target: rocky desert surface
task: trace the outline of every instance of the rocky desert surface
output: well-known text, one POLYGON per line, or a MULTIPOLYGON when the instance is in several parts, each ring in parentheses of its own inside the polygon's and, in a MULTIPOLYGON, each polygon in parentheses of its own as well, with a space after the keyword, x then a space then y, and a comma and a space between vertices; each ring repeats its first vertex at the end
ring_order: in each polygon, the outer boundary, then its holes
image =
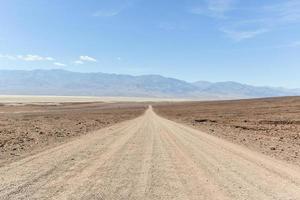
POLYGON ((146 112, 137 118, 129 120, 80 136, 75 139, 26 157, 22 159, 0 166, 0 199, 51 199, 55 200, 76 199, 98 200, 104 199, 161 200, 181 200, 185 199, 196 200, 202 199, 207 200, 296 200, 300 199, 300 170, 298 166, 289 164, 227 141, 157 115, 150 105, 146 112))
POLYGON ((0 165, 2 160, 3 161, 19 159, 26 155, 35 153, 48 147, 65 142, 92 131, 96 130, 127 120, 133 119, 142 114, 147 106, 142 103, 128 103, 124 102, 120 103, 86 102, 61 103, 57 102, 44 102, 42 103, 4 103, 0 104, 0 165))
POLYGON ((178 122, 183 123, 207 133, 247 147, 251 149, 276 158, 295 164, 300 165, 300 97, 284 97, 282 98, 273 98, 244 100, 222 101, 198 102, 188 102, 164 103, 155 105, 155 110, 159 115, 178 122))

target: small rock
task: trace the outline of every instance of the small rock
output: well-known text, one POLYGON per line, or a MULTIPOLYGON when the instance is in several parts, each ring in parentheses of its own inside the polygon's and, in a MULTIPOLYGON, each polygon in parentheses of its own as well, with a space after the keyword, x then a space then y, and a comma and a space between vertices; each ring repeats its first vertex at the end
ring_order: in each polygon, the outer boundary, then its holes
POLYGON ((280 137, 279 141, 280 140, 281 142, 284 138, 285 137, 280 137))

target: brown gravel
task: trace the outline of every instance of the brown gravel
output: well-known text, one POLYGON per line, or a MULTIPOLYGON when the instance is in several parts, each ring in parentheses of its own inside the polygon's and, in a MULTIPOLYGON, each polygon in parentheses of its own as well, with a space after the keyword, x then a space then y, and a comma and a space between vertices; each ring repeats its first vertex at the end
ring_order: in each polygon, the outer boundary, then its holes
POLYGON ((76 137, 101 128, 113 125, 122 121, 132 119, 142 114, 147 106, 141 103, 78 103, 46 104, 9 104, 0 104, 0 162, 9 159, 15 160, 29 153, 30 154, 50 146, 61 143, 76 137))
POLYGON ((185 200, 300 200, 300 168, 250 150, 246 148, 175 122, 160 117, 150 108, 138 118, 117 124, 79 137, 71 141, 0 167, 0 199, 40 199, 63 200, 67 199, 80 200, 185 200))
POLYGON ((249 100, 224 101, 206 102, 165 103, 155 104, 155 111, 162 116, 178 122, 184 123, 210 134, 230 141, 236 143, 244 145, 253 150, 258 151, 270 156, 290 162, 295 164, 300 165, 300 97, 286 97, 282 98, 273 98, 249 100))

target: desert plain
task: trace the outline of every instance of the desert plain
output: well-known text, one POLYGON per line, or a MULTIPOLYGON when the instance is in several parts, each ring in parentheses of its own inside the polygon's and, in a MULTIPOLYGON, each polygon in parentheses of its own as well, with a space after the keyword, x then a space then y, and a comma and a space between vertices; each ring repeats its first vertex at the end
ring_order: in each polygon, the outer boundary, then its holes
POLYGON ((294 164, 300 165, 300 97, 284 97, 282 98, 271 98, 243 100, 221 101, 193 102, 162 103, 156 106, 155 111, 160 115, 169 119, 185 124, 202 131, 208 134, 216 136, 247 147, 251 149, 276 158, 281 159, 294 164))
POLYGON ((205 102, 193 101, 108 101, 71 101, 53 101, 1 102, 0 109, 0 199, 221 199, 267 199, 300 199, 300 116, 300 97, 285 97, 260 99, 225 101, 209 101, 205 102))

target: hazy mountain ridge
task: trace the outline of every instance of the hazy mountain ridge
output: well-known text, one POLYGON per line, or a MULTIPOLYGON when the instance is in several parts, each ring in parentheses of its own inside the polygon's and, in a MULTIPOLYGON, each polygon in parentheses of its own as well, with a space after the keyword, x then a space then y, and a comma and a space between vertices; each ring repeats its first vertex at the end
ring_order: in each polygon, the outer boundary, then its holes
POLYGON ((289 96, 298 95, 300 94, 299 89, 290 89, 280 88, 261 86, 253 86, 236 82, 231 81, 225 82, 219 82, 213 83, 209 82, 202 81, 198 82, 195 82, 194 85, 200 85, 202 92, 206 92, 214 94, 223 95, 229 95, 243 97, 263 97, 284 96, 289 96))
POLYGON ((300 89, 290 89, 266 87, 259 87, 233 82, 220 82, 214 83, 203 81, 192 83, 172 78, 169 78, 158 75, 147 75, 137 76, 101 73, 85 73, 73 72, 62 70, 35 70, 31 71, 13 70, 0 70, 0 94, 13 94, 36 95, 78 95, 101 96, 126 96, 151 97, 203 98, 213 99, 218 98, 249 98, 260 97, 289 96, 300 95, 300 89))

